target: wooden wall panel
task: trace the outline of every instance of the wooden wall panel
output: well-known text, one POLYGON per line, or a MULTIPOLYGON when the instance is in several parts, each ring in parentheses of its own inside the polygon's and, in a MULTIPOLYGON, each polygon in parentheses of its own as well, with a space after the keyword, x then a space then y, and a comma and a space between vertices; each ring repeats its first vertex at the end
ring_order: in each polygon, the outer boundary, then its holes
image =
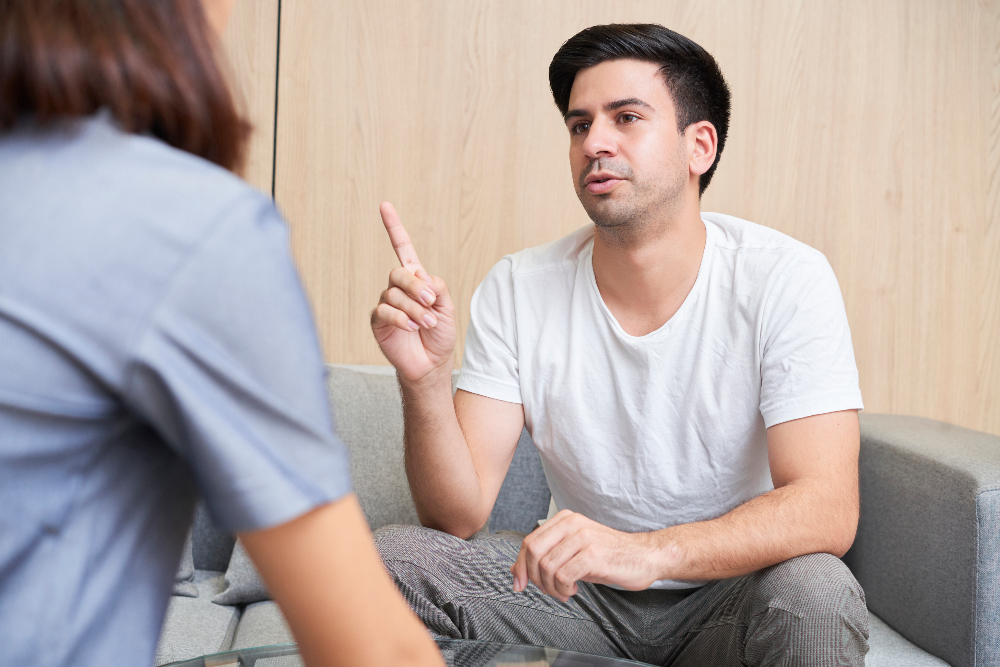
POLYGON ((974 117, 981 129, 976 143, 985 145, 985 165, 974 159, 970 171, 975 179, 978 199, 981 204, 973 214, 983 216, 985 223, 983 244, 979 251, 985 263, 981 284, 972 286, 980 294, 979 343, 970 353, 976 356, 976 370, 975 383, 967 395, 970 406, 967 424, 983 424, 982 429, 1000 434, 1000 0, 982 3, 981 21, 977 36, 980 52, 979 71, 974 83, 979 91, 974 117))
POLYGON ((243 175, 246 180, 262 191, 272 193, 278 28, 279 0, 239 0, 235 5, 222 42, 232 78, 232 86, 254 129, 250 144, 248 158, 243 175))
POLYGON ((502 255, 557 238, 588 221, 572 190, 566 155, 568 138, 547 88, 547 65, 561 42, 589 24, 611 22, 659 22, 695 39, 717 57, 734 91, 730 141, 702 205, 776 228, 826 252, 839 278, 848 309, 866 404, 870 411, 922 415, 1000 434, 1000 0, 897 0, 818 3, 788 0, 575 1, 403 0, 299 0, 282 5, 276 196, 292 225, 294 246, 330 362, 385 363, 371 337, 367 318, 395 262, 376 210, 383 198, 395 202, 426 267, 449 281, 464 332, 472 290, 502 255))

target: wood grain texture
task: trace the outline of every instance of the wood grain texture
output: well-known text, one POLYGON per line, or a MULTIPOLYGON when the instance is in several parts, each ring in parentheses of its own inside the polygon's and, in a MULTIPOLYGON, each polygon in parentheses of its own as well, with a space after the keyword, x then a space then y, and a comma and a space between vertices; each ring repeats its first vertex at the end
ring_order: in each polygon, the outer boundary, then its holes
POLYGON ((980 75, 979 116, 986 123, 981 134, 985 144, 985 165, 976 171, 980 177, 978 185, 980 201, 984 203, 976 213, 983 216, 985 226, 982 252, 985 262, 982 285, 978 286, 980 299, 979 345, 972 351, 978 358, 975 386, 972 393, 969 423, 985 423, 984 429, 1000 434, 1000 1, 991 0, 980 4, 981 11, 979 34, 981 71, 980 75))
POLYGON ((278 0, 239 0, 235 5, 223 39, 223 45, 231 77, 231 85, 244 112, 254 127, 243 175, 246 180, 260 190, 272 195, 272 184, 274 145, 274 124, 277 66, 278 28, 278 0))
POLYGON ((394 0, 299 0, 283 4, 275 196, 292 224, 294 246, 330 362, 385 364, 371 336, 367 317, 396 262, 377 215, 380 200, 395 202, 426 268, 448 280, 464 333, 471 294, 486 273, 504 254, 553 240, 588 222, 572 188, 567 160, 568 137, 547 89, 547 64, 562 41, 588 25, 610 22, 658 22, 691 37, 717 56, 734 92, 730 139, 702 208, 729 213, 778 229, 825 252, 838 275, 850 319, 867 410, 925 416, 1000 434, 1000 2, 996 0, 846 0, 842 2, 707 0, 604 2, 600 1, 394 0))

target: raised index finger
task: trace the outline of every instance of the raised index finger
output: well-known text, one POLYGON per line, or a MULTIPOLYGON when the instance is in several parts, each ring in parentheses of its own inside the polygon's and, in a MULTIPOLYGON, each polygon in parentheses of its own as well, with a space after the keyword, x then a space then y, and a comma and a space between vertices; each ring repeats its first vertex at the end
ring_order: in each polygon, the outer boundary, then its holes
POLYGON ((402 224, 397 212, 391 203, 383 202, 380 206, 381 217, 395 252, 402 266, 415 275, 418 270, 423 270, 409 236, 402 224))

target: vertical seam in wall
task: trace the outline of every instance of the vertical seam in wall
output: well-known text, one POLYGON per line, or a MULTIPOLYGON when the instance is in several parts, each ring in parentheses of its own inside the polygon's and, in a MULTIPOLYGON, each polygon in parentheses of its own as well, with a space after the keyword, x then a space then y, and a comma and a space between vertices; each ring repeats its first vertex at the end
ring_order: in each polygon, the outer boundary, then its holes
POLYGON ((276 195, 276 160, 278 137, 278 115, 280 63, 281 19, 281 0, 278 0, 277 7, 278 14, 277 21, 276 55, 275 68, 274 118, 273 125, 272 160, 272 181, 271 188, 272 200, 276 195))

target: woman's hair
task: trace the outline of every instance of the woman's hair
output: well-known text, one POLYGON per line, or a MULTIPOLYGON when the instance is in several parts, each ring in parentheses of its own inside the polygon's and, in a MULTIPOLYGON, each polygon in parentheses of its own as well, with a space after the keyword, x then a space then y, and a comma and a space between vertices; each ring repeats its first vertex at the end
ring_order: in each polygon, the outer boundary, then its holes
POLYGON ((0 132, 9 130, 26 115, 42 126, 107 109, 125 131, 139 134, 148 133, 177 148, 202 157, 235 172, 242 167, 251 126, 238 109, 216 57, 215 44, 217 40, 206 19, 201 0, 0 0, 0 132))
POLYGON ((711 167, 699 179, 699 194, 703 193, 712 179, 726 142, 730 115, 730 92, 717 62, 706 50, 688 38, 657 24, 610 24, 594 26, 583 30, 565 42, 552 59, 549 69, 550 87, 557 106, 563 115, 567 114, 572 86, 579 71, 606 61, 625 59, 633 59, 657 64, 676 108, 678 130, 682 132, 692 123, 707 120, 715 127, 718 140, 716 158, 711 167))

